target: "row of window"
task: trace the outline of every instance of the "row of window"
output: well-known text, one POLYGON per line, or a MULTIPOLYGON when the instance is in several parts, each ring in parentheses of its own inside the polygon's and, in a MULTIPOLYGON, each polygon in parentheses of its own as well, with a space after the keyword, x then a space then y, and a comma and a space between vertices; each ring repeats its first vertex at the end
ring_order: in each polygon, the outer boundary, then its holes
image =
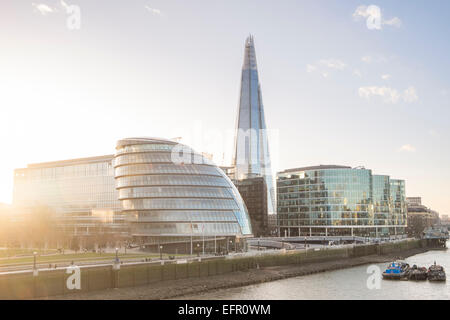
POLYGON ((121 177, 117 178, 116 182, 117 188, 129 187, 142 186, 175 185, 194 186, 215 186, 228 187, 229 185, 227 181, 222 177, 207 176, 181 175, 155 175, 153 176, 135 176, 121 177))
POLYGON ((119 177, 128 175, 157 174, 200 174, 221 176, 221 174, 216 167, 207 165, 180 164, 129 164, 131 165, 122 166, 115 168, 115 177, 119 177))
POLYGON ((121 165, 141 163, 161 163, 184 164, 214 165, 209 159, 198 154, 194 154, 173 152, 153 152, 151 153, 147 153, 127 154, 117 155, 114 160, 114 164, 116 167, 121 165))
POLYGON ((124 210, 139 210, 162 209, 186 209, 203 210, 201 209, 210 210, 218 209, 221 210, 239 210, 239 209, 234 199, 168 199, 142 199, 122 200, 122 206, 124 210))
POLYGON ((119 189, 119 199, 136 198, 140 198, 171 197, 216 198, 225 198, 232 199, 233 195, 230 188, 218 187, 185 187, 181 186, 179 187, 141 187, 127 188, 119 189))
POLYGON ((133 211, 127 212, 126 217, 128 221, 140 222, 153 221, 155 222, 160 221, 182 221, 186 222, 209 221, 227 221, 236 222, 236 217, 235 212, 231 211, 189 211, 185 210, 179 211, 173 211, 167 210, 159 211, 133 211))
POLYGON ((363 219, 360 218, 356 219, 342 219, 338 220, 322 219, 310 219, 300 220, 302 219, 296 220, 279 220, 279 226, 283 227, 284 226, 356 226, 379 225, 391 225, 406 226, 406 221, 390 221, 367 219, 363 219))

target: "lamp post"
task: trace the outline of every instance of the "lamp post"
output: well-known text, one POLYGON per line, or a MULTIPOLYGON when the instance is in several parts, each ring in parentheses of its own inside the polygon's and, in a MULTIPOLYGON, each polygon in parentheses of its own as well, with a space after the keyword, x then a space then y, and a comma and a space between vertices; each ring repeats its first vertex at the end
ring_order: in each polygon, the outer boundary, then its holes
POLYGON ((191 218, 190 223, 191 234, 190 237, 190 254, 192 257, 193 251, 193 231, 192 220, 191 218))
POLYGON ((33 259, 34 257, 33 269, 36 270, 36 260, 37 252, 33 252, 33 257, 34 255, 33 259))
POLYGON ((202 255, 206 254, 205 253, 205 234, 204 229, 205 225, 203 223, 202 230, 202 239, 203 241, 202 248, 203 246, 202 255))
POLYGON ((119 250, 116 246, 115 251, 116 255, 115 260, 116 263, 119 263, 118 252, 119 250))
POLYGON ((33 261, 33 276, 37 276, 38 275, 38 271, 36 263, 37 253, 38 252, 33 252, 33 257, 34 255, 33 259, 34 263, 33 261))
POLYGON ((232 250, 232 246, 233 242, 234 241, 230 240, 230 252, 232 250))
POLYGON ((199 242, 198 244, 197 242, 197 256, 200 256, 200 247, 199 249, 200 245, 199 242))
POLYGON ((162 260, 162 252, 163 246, 161 245, 159 246, 160 256, 160 260, 162 260))

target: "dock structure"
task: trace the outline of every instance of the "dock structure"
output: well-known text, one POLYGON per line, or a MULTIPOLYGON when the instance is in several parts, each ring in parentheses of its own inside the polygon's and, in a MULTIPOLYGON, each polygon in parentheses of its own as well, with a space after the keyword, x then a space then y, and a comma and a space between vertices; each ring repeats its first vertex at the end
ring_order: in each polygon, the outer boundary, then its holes
POLYGON ((446 247, 446 243, 449 239, 449 232, 447 227, 443 226, 432 226, 425 230, 423 234, 423 238, 427 240, 427 241, 430 246, 444 248, 446 247))

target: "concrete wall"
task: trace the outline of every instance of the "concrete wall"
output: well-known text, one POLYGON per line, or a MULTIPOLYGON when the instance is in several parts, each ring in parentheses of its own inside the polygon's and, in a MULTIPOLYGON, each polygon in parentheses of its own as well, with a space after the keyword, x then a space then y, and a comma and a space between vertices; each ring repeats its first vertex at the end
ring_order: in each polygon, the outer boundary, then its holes
POLYGON ((376 254, 390 254, 427 246, 426 240, 405 240, 400 242, 369 245, 361 245, 342 247, 332 247, 318 250, 312 249, 305 250, 280 252, 249 257, 221 258, 177 264, 172 261, 163 265, 151 263, 142 263, 122 265, 119 270, 114 270, 113 265, 107 265, 91 267, 80 267, 81 273, 81 289, 68 290, 66 283, 69 276, 65 269, 42 271, 35 277, 32 272, 20 272, 0 275, 0 299, 28 299, 42 297, 48 297, 76 292, 84 292, 102 290, 110 288, 117 288, 147 285, 159 281, 173 280, 187 278, 205 277, 262 267, 296 264, 300 265, 309 263, 330 261, 376 254))

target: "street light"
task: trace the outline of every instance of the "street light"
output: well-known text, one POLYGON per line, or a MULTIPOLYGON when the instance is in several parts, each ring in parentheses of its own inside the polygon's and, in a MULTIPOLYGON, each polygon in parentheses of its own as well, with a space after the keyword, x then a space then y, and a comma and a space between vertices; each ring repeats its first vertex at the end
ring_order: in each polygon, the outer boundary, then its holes
POLYGON ((118 263, 119 263, 118 252, 119 250, 116 246, 115 250, 116 254, 115 262, 118 263))
POLYGON ((161 245, 159 246, 160 252, 160 260, 162 260, 162 252, 163 246, 161 245))
POLYGON ((197 245, 197 256, 200 256, 200 249, 199 248, 200 244, 198 242, 197 245))
POLYGON ((35 271, 36 269, 36 260, 37 252, 33 252, 34 259, 33 268, 35 271))

